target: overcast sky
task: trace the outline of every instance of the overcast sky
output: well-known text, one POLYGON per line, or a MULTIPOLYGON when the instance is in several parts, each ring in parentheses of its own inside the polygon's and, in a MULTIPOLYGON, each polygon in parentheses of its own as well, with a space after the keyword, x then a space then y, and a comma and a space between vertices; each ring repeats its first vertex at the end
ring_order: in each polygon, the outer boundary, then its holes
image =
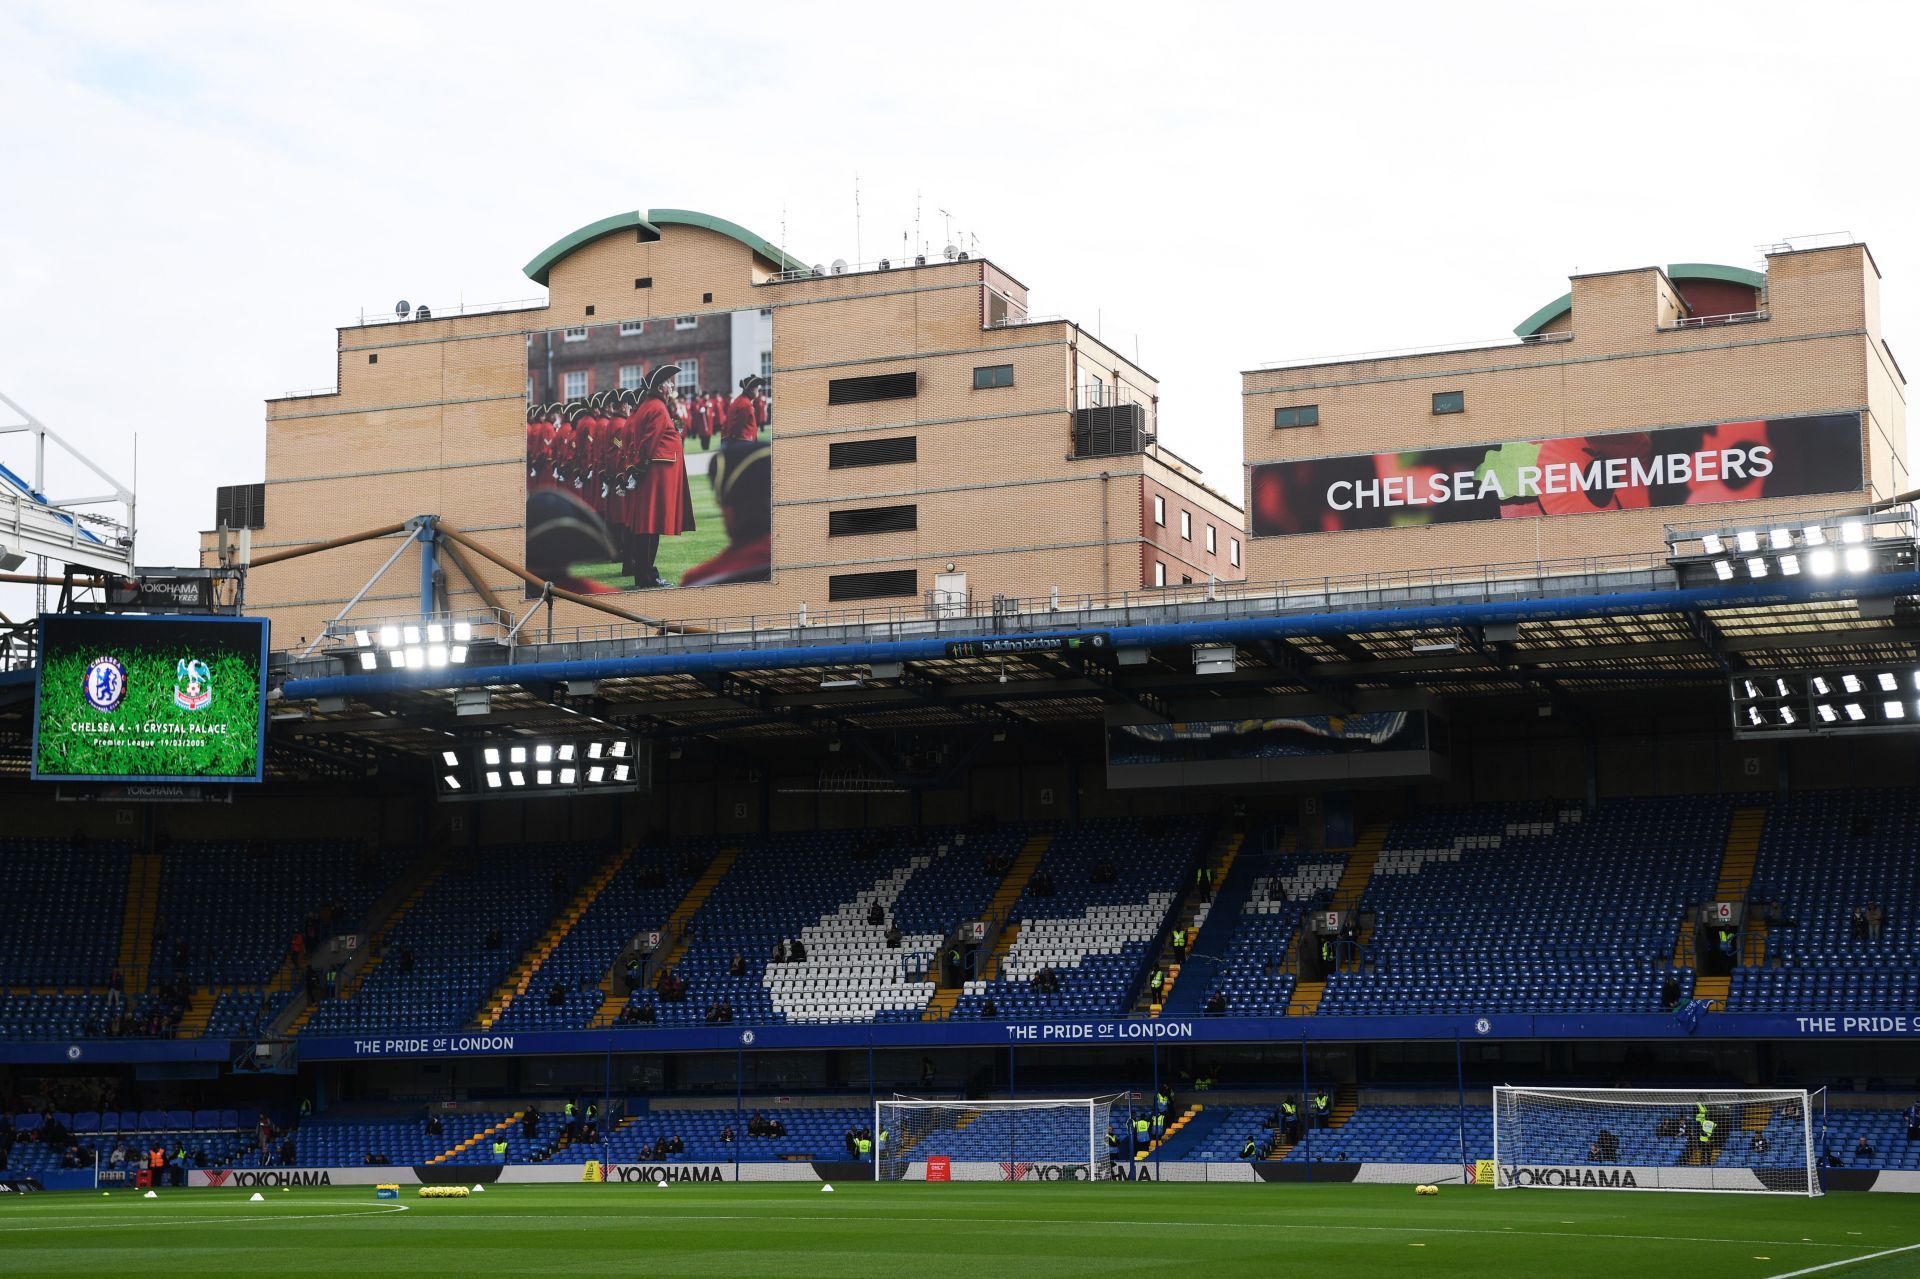
MULTIPOLYGON (((1241 490, 1239 371, 1268 360, 1501 337, 1579 272, 1688 260, 1759 266, 1759 246, 1806 233, 1846 231, 1868 241, 1884 274, 1884 329, 1911 369, 1920 353, 1920 194, 1911 153, 1918 87, 1911 4, 1065 4, 504 4, 8 3, 0 6, 0 388, 127 480, 138 432, 141 563, 193 563, 196 531, 212 525, 215 485, 263 478, 263 398, 334 382, 334 327, 402 299, 439 306, 540 296, 519 267, 557 237, 611 212, 692 207, 746 225, 808 261, 882 257, 914 226, 937 249, 951 227, 1031 287, 1034 311, 1077 318, 1162 379, 1162 438, 1231 494, 1241 490)), ((25 612, 18 592, 0 595, 0 612, 25 612)))

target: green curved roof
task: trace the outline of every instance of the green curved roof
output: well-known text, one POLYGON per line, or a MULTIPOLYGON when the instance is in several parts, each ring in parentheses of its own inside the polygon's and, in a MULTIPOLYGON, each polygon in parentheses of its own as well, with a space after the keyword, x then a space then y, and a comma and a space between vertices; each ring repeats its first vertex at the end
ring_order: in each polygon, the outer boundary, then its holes
MULTIPOLYGON (((1757 290, 1765 289, 1766 277, 1764 273, 1745 268, 1707 263, 1670 264, 1665 270, 1670 280, 1677 282, 1688 280, 1709 280, 1746 285, 1757 290)), ((1538 334, 1546 325, 1572 310, 1572 295, 1569 291, 1532 313, 1513 330, 1516 336, 1524 338, 1538 334)))
POLYGON ((632 228, 643 228, 658 234, 660 227, 674 225, 698 227, 724 235, 740 243, 782 270, 802 270, 806 267, 761 237, 730 221, 692 210, 654 209, 643 215, 638 211, 619 213, 585 225, 556 241, 526 264, 523 272, 538 284, 546 285, 552 268, 563 258, 574 251, 608 235, 632 228))

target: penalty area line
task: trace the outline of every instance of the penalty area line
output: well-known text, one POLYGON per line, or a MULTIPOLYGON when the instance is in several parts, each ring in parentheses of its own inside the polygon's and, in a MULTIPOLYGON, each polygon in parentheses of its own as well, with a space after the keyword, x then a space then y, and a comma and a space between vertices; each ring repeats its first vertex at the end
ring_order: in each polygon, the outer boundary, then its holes
POLYGON ((1917 1243, 1851 1258, 1825 1263, 1768 1277, 1768 1279, 1792 1279, 1906 1253, 1920 1251, 1920 1243, 1917 1243))

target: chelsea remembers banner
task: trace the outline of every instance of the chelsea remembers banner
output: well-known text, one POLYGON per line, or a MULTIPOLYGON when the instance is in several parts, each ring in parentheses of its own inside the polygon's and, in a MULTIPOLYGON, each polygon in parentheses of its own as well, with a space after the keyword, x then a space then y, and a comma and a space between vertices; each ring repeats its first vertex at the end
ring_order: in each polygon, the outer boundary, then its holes
POLYGON ((1261 536, 1566 515, 1859 491, 1863 484, 1860 417, 1856 412, 1749 421, 1265 463, 1251 468, 1252 533, 1261 536))

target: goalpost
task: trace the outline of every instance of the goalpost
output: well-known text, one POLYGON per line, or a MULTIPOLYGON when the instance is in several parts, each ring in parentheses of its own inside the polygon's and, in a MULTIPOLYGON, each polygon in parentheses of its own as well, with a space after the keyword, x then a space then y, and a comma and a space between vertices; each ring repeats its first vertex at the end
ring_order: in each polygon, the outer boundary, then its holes
POLYGON ((1813 1125, 1814 1096, 1803 1090, 1594 1089, 1497 1086, 1493 1093, 1494 1184, 1501 1189, 1530 1187, 1702 1191, 1820 1195, 1813 1125))
POLYGON ((941 1101, 898 1096, 875 1102, 873 1129, 875 1181, 924 1179, 929 1159, 946 1158, 950 1179, 1027 1181, 1104 1180, 1111 1176, 1113 1161, 1107 1138, 1114 1097, 1067 1099, 941 1101))

